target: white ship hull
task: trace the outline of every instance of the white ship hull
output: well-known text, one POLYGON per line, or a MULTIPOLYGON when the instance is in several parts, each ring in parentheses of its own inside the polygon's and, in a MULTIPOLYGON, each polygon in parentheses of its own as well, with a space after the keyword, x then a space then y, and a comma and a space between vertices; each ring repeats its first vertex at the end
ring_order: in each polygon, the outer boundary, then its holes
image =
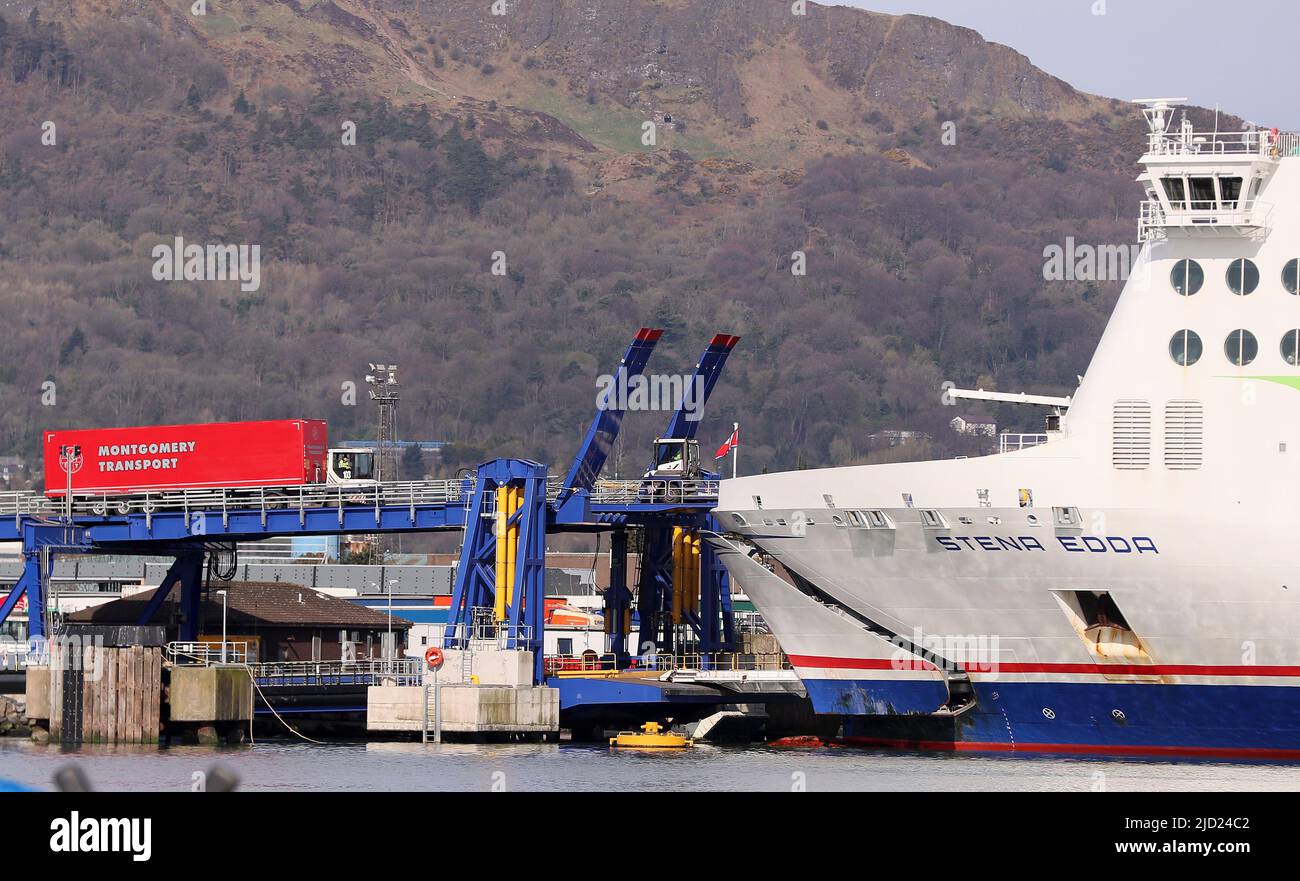
POLYGON ((1041 446, 986 458, 848 467, 764 475, 723 482, 717 516, 726 531, 760 549, 791 572, 793 585, 775 578, 738 551, 723 556, 741 586, 764 580, 755 603, 772 625, 821 712, 847 713, 882 741, 968 748, 1152 751, 1300 757, 1300 505, 1300 261, 1300 159, 1280 156, 1274 138, 1248 132, 1237 147, 1202 151, 1203 138, 1155 134, 1143 179, 1168 213, 1171 176, 1226 199, 1234 179, 1258 200, 1250 211, 1213 211, 1209 226, 1169 222, 1145 245, 1091 364, 1057 431, 1041 446), (849 637, 841 625, 845 614, 878 635, 849 637))

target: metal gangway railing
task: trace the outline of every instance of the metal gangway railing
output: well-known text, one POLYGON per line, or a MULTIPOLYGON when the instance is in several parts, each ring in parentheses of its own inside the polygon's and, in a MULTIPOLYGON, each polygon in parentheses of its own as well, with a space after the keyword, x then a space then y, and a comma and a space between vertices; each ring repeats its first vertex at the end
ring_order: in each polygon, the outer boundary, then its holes
POLYGON ((690 502, 703 503, 717 499, 720 482, 716 480, 701 480, 646 478, 639 480, 597 480, 590 493, 591 502, 601 504, 628 504, 645 503, 654 504, 690 502))
POLYGON ((708 653, 687 652, 683 653, 654 653, 632 657, 627 668, 619 668, 613 656, 571 655, 547 655, 543 662, 546 676, 581 677, 585 675, 608 675, 619 672, 646 672, 663 674, 685 671, 735 672, 786 671, 794 669, 784 654, 764 653, 708 653))
POLYGON ((0 672, 15 673, 23 671, 29 666, 37 666, 49 663, 49 652, 46 641, 40 640, 38 645, 28 641, 21 641, 6 637, 0 637, 0 672))
POLYGON ((303 686, 343 687, 393 685, 402 686, 416 686, 423 683, 423 660, 416 658, 390 658, 349 661, 279 661, 250 664, 248 668, 257 684, 264 688, 303 686))
POLYGON ((224 642, 202 641, 174 641, 164 645, 164 658, 175 666, 209 666, 225 664, 246 665, 258 660, 248 641, 230 641, 224 642))
MULTIPOLYGON (((350 506, 395 507, 461 503, 472 486, 472 480, 451 479, 377 484, 361 487, 323 484, 247 487, 221 487, 113 495, 98 493, 73 493, 73 514, 102 516, 144 513, 147 518, 157 513, 223 512, 241 511, 300 510, 330 508, 343 509, 350 506)), ((63 499, 52 499, 32 493, 0 493, 0 516, 21 515, 58 516, 65 510, 63 499)))
MULTIPOLYGON (((413 513, 416 506, 439 505, 467 505, 474 488, 474 478, 464 478, 385 483, 362 487, 324 484, 247 487, 219 487, 125 494, 79 493, 73 490, 73 515, 118 516, 143 513, 148 521, 156 513, 222 512, 223 517, 234 511, 311 510, 334 508, 341 512, 348 507, 409 507, 413 513)), ((719 481, 649 478, 638 480, 599 480, 590 493, 593 502, 609 504, 707 502, 717 498, 719 481)), ((56 517, 66 511, 63 500, 29 492, 0 492, 0 516, 33 516, 56 517)), ((556 501, 563 492, 563 478, 551 478, 547 488, 548 501, 556 501)))

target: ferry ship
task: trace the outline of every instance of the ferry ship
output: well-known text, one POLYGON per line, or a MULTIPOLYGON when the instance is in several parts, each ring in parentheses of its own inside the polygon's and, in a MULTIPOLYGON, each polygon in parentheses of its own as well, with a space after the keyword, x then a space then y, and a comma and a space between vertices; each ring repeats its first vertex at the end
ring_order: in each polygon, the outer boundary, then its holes
POLYGON ((1196 131, 1173 99, 1139 100, 1149 128, 1138 229, 1139 254, 1081 384, 1070 398, 952 390, 950 396, 1015 401, 1046 408, 1047 432, 1023 447, 980 458, 842 467, 755 476, 723 481, 717 515, 724 533, 712 538, 724 562, 772 627, 820 712, 844 715, 846 736, 866 744, 942 749, 1300 758, 1300 505, 1293 504, 1300 474, 1300 136, 1275 130, 1196 131))

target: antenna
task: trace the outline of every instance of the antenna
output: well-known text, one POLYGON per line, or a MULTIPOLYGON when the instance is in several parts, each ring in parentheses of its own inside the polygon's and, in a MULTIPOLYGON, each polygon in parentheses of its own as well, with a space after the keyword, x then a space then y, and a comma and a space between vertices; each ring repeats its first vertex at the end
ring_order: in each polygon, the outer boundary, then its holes
POLYGON ((1185 97, 1178 98, 1142 98, 1131 100, 1133 104, 1144 105, 1142 111, 1152 134, 1163 134, 1168 128, 1171 109, 1176 105, 1186 104, 1189 99, 1185 97))

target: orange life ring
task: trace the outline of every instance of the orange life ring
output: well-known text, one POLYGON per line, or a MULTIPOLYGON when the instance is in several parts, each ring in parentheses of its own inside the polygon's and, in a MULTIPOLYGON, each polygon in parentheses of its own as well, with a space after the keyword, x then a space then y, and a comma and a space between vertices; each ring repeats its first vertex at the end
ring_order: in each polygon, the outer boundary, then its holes
POLYGON ((435 647, 430 647, 425 651, 424 658, 426 663, 430 669, 437 669, 442 666, 444 659, 444 655, 442 649, 435 647))

